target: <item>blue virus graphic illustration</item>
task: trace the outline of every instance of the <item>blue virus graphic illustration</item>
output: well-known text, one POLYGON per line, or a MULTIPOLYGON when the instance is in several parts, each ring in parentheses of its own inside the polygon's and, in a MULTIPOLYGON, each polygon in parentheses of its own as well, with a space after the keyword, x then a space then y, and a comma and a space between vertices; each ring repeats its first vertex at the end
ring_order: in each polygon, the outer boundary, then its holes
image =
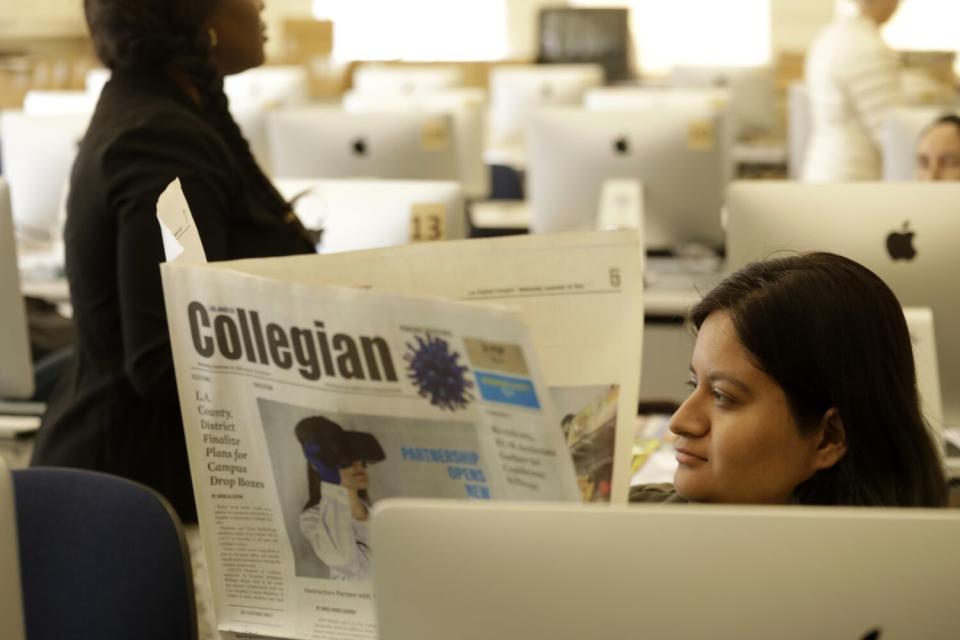
POLYGON ((450 350, 448 341, 432 336, 428 333, 425 340, 422 336, 416 336, 416 344, 407 343, 408 352, 403 357, 407 363, 408 377, 418 389, 420 396, 428 398, 431 404, 442 409, 453 411, 464 409, 473 398, 469 390, 475 385, 466 378, 467 367, 459 364, 460 354, 450 350))

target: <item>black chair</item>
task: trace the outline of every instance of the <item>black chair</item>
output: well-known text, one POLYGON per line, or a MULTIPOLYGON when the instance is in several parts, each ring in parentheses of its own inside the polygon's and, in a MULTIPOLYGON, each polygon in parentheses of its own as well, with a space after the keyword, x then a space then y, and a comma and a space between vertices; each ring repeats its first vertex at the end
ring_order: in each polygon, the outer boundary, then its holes
POLYGON ((197 624, 189 555, 180 521, 165 499, 151 489, 127 480, 95 472, 68 469, 34 468, 13 471, 13 477, 26 633, 28 640, 197 640, 197 624))

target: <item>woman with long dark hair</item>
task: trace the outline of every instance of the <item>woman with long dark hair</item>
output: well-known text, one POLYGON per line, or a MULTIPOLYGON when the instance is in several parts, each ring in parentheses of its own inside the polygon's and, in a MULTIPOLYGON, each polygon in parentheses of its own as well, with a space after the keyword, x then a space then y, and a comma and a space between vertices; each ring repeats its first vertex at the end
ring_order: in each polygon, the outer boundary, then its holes
POLYGON ((370 550, 368 538, 369 506, 367 465, 382 461, 386 456, 373 434, 343 430, 337 423, 320 416, 304 418, 295 426, 295 434, 302 447, 306 459, 309 498, 299 518, 300 529, 319 559, 328 567, 332 579, 363 580, 369 578, 370 564, 370 550))
POLYGON ((169 499, 185 521, 196 521, 196 517, 159 274, 164 252, 155 213, 158 196, 173 179, 180 178, 209 261, 313 252, 313 245, 299 221, 257 165, 229 110, 223 90, 223 76, 263 64, 265 35, 261 0, 84 0, 86 19, 98 56, 111 71, 73 166, 65 230, 66 268, 77 335, 76 361, 51 403, 36 443, 33 464, 84 467, 121 475, 154 487, 169 499))
POLYGON ((833 254, 816 253, 753 263, 724 280, 692 310, 692 322, 698 333, 690 370, 691 394, 672 418, 670 428, 678 437, 674 491, 641 486, 630 495, 633 501, 695 501, 699 502, 914 507, 944 506, 948 489, 936 446, 921 415, 911 341, 902 309, 889 287, 871 271, 850 260, 833 254))

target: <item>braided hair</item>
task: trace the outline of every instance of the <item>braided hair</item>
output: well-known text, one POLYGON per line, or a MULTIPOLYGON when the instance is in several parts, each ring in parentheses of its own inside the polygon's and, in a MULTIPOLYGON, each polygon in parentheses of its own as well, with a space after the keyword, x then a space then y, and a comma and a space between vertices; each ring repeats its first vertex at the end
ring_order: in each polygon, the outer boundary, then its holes
POLYGON ((223 89, 223 76, 211 60, 212 44, 204 24, 220 0, 84 0, 85 16, 97 56, 112 71, 156 71, 167 72, 172 68, 183 73, 199 94, 202 116, 221 136, 247 180, 252 195, 266 210, 290 223, 297 220, 290 211, 290 207, 258 165, 247 142, 230 112, 227 97, 223 89))

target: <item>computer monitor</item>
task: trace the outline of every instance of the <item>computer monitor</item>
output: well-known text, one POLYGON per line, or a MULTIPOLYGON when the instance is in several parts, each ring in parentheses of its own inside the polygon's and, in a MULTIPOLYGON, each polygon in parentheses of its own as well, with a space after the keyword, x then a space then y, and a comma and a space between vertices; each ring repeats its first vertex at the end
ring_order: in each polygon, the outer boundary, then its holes
POLYGON ((484 146, 486 138, 486 93, 479 89, 448 89, 402 95, 378 95, 354 91, 347 92, 343 99, 344 110, 357 113, 372 112, 416 111, 427 113, 446 113, 452 117, 456 135, 461 179, 466 197, 474 199, 486 198, 490 190, 490 171, 484 160, 484 146))
POLYGON ((0 583, 0 636, 6 640, 24 640, 25 636, 22 589, 20 577, 19 554, 16 508, 12 475, 2 456, 0 456, 0 576, 4 576, 0 583))
POLYGON ((4 179, 0 176, 0 352, 2 359, 0 370, 0 399, 29 399, 34 393, 34 379, 24 298, 21 293, 14 228, 12 220, 10 192, 4 179))
POLYGON ((766 136, 777 133, 779 128, 778 117, 778 104, 776 82, 773 69, 768 66, 734 66, 718 67, 696 66, 677 66, 670 71, 670 82, 672 86, 714 87, 730 89, 732 96, 731 108, 734 115, 736 135, 738 139, 766 136))
POLYGON ((99 67, 88 70, 85 76, 85 90, 92 95, 99 96, 104 86, 109 80, 111 76, 110 69, 99 67))
POLYGON ((351 178, 356 177, 419 180, 459 180, 457 141, 451 117, 443 114, 397 113, 349 113, 338 109, 322 107, 305 107, 268 112, 267 129, 273 175, 279 177, 351 178))
POLYGON ((94 111, 98 96, 85 91, 35 90, 30 90, 25 95, 23 103, 23 111, 28 115, 39 115, 90 114, 94 111))
POLYGON ((921 399, 921 410, 938 442, 943 443, 943 407, 936 348, 937 344, 934 317, 930 308, 906 307, 904 313, 913 349, 918 391, 921 399))
POLYGON ((680 88, 666 87, 616 86, 589 89, 584 96, 583 105, 587 110, 620 111, 649 108, 655 106, 694 103, 706 104, 718 111, 729 111, 731 96, 729 89, 714 88, 684 87, 680 88))
POLYGON ((646 246, 648 250, 672 250, 690 242, 718 249, 723 245, 721 210, 724 193, 731 176, 729 128, 725 110, 717 109, 707 101, 684 100, 625 111, 590 111, 567 108, 541 111, 531 119, 528 144, 528 191, 532 211, 531 232, 544 233, 595 228, 598 202, 604 180, 611 178, 636 178, 642 183, 646 246))
POLYGON ((7 111, 0 114, 0 160, 11 192, 14 222, 19 236, 26 239, 34 239, 42 242, 55 240, 59 236, 63 198, 79 143, 87 128, 91 114, 81 113, 62 115, 28 115, 20 111, 7 111))
MULTIPOLYGON (((296 181, 295 189, 299 192, 294 202, 294 209, 306 227, 323 230, 319 247, 321 254, 387 247, 416 242, 462 239, 466 237, 466 217, 462 187, 457 181, 358 180, 332 180, 296 181)), ((289 192, 281 179, 278 183, 281 192, 289 192)))
POLYGON ((655 638, 659 640, 705 638, 749 640, 829 638, 859 640, 887 638, 948 638, 960 627, 960 608, 956 607, 956 581, 960 565, 955 543, 960 537, 960 514, 945 510, 907 510, 847 508, 652 505, 606 506, 394 499, 379 501, 372 510, 371 543, 374 555, 373 590, 381 640, 485 640, 503 638, 530 640, 581 640, 585 638, 655 638))
POLYGON ((581 105, 586 90, 603 85, 603 67, 595 64, 565 65, 504 65, 494 67, 490 73, 490 132, 489 147, 513 147, 522 146, 530 117, 538 110, 545 107, 581 105))
POLYGON ((735 183, 730 187, 727 198, 727 271, 733 271, 752 261, 764 259, 784 251, 829 251, 849 257, 872 270, 888 284, 904 306, 930 307, 935 324, 944 418, 947 426, 960 426, 960 330, 960 299, 957 295, 958 265, 956 242, 960 235, 960 184, 892 183, 801 184, 797 183, 759 181, 735 183))
POLYGON ((239 103, 230 105, 231 114, 249 145, 252 154, 259 165, 266 175, 272 175, 272 170, 270 152, 266 123, 268 110, 256 105, 239 103))
POLYGON ((888 181, 909 181, 914 179, 917 163, 917 145, 923 132, 941 116, 950 112, 942 107, 905 107, 896 109, 889 114, 884 122, 882 136, 883 177, 888 181))
POLYGON ((544 7, 539 11, 539 29, 537 62, 551 64, 594 63, 603 66, 606 81, 611 82, 627 80, 633 76, 632 63, 633 50, 629 21, 629 8, 594 8, 544 7))
POLYGON ((295 106, 307 103, 310 97, 307 70, 303 65, 269 65, 250 69, 238 74, 229 75, 224 78, 224 91, 231 106, 273 108, 295 106))
POLYGON ((788 87, 787 106, 787 135, 788 157, 788 174, 791 179, 798 180, 802 177, 809 143, 812 132, 812 110, 805 82, 794 82, 788 87))
POLYGON ((353 89, 359 93, 379 95, 407 95, 461 87, 464 83, 462 67, 454 65, 388 65, 377 63, 364 63, 358 65, 353 74, 353 89))

